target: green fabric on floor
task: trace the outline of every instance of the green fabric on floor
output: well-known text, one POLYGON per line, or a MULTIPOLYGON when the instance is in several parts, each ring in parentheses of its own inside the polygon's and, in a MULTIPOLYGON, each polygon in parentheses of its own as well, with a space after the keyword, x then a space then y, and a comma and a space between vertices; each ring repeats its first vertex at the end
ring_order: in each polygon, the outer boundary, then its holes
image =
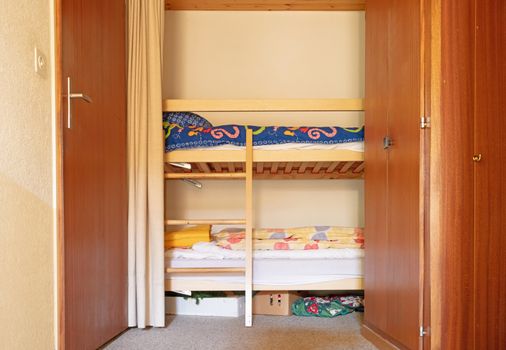
POLYGON ((294 315, 298 316, 315 317, 319 317, 330 318, 345 315, 353 312, 353 309, 347 307, 341 304, 341 303, 337 297, 307 297, 305 298, 301 298, 295 301, 292 305, 292 311, 294 315))

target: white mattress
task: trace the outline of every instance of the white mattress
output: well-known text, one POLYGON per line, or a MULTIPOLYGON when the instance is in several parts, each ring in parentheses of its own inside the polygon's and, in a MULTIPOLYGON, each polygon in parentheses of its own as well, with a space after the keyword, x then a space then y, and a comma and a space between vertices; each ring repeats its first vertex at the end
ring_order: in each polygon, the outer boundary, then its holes
MULTIPOLYGON (((360 152, 364 152, 364 142, 352 142, 348 143, 328 144, 295 143, 290 143, 270 145, 261 145, 252 147, 256 150, 348 150, 360 152)), ((244 146, 228 145, 219 145, 219 146, 200 148, 196 148, 190 149, 193 151, 204 151, 227 150, 244 150, 244 146)))
MULTIPOLYGON (((324 250, 292 251, 255 251, 253 266, 253 283, 284 286, 328 282, 352 278, 359 278, 363 276, 364 266, 363 249, 328 249, 324 250)), ((244 267, 244 251, 233 251, 214 247, 223 253, 220 257, 216 254, 199 252, 189 249, 176 249, 168 250, 165 255, 165 265, 172 268, 239 267, 244 267), (233 258, 230 254, 237 254, 233 258)), ((186 275, 172 274, 165 277, 174 280, 199 280, 235 283, 243 283, 244 279, 241 274, 233 275, 214 274, 196 275, 186 275)), ((205 246, 203 250, 212 250, 213 243, 198 243, 205 246)))
MULTIPOLYGON (((358 278, 363 276, 363 258, 355 259, 320 259, 308 260, 286 259, 266 259, 254 260, 253 277, 253 282, 257 284, 280 285, 280 286, 318 283, 334 281, 351 278, 358 278)), ((185 267, 190 268, 201 267, 240 267, 244 266, 244 260, 233 259, 221 260, 168 259, 166 261, 166 267, 179 268, 185 267)), ((235 283, 244 283, 244 278, 241 274, 235 275, 206 274, 201 276, 195 275, 182 275, 174 274, 169 277, 173 279, 215 281, 235 283)))

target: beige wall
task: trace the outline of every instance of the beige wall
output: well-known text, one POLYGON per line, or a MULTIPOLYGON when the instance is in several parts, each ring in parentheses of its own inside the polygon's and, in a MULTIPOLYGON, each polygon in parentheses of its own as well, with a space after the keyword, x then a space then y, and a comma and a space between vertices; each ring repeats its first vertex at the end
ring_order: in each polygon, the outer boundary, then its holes
MULTIPOLYGON (((164 84, 164 96, 168 98, 329 98, 364 97, 364 14, 360 12, 166 12, 164 84)), ((263 181, 255 181, 255 220, 258 227, 319 224, 338 225, 363 225, 363 180, 329 181, 263 181)), ((198 190, 179 181, 169 183, 168 190, 172 192, 167 204, 168 215, 173 218, 242 217, 244 204, 242 182, 204 182, 204 190, 198 190)), ((214 125, 226 123, 246 123, 260 125, 338 125, 347 126, 360 125, 364 122, 360 113, 204 113, 214 125)))
POLYGON ((43 78, 34 72, 33 50, 36 45, 47 55, 50 51, 50 0, 3 0, 0 12, 0 349, 50 349, 54 348, 53 311, 53 265, 52 148, 51 82, 49 73, 43 78))

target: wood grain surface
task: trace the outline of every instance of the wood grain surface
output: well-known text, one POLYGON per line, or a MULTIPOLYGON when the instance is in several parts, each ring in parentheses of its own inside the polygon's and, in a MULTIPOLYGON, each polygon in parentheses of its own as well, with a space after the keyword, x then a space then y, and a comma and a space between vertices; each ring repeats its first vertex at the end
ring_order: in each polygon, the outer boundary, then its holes
POLYGON ((420 258, 422 237, 421 220, 423 209, 420 204, 421 134, 419 119, 422 114, 422 81, 421 2, 417 0, 403 1, 395 0, 368 1, 366 9, 366 121, 365 189, 366 203, 366 271, 365 284, 366 302, 365 325, 397 346, 413 349, 420 348, 419 330, 422 314, 422 287, 420 258), (387 151, 383 149, 383 136, 389 136, 393 142, 387 151))
POLYGON ((441 143, 440 147, 441 155, 440 171, 441 193, 440 215, 441 219, 440 236, 441 253, 440 272, 441 294, 438 301, 441 306, 441 349, 471 349, 474 341, 473 332, 473 228, 473 165, 472 161, 473 147, 474 84, 473 80, 474 60, 474 1, 442 1, 441 26, 441 143))
MULTIPOLYGON (((61 347, 67 349, 95 349, 127 328, 127 211, 126 156, 126 79, 125 2, 121 0, 101 1, 61 0, 62 66, 61 82, 65 94, 67 78, 71 76, 73 92, 87 93, 94 101, 89 104, 77 99, 72 100, 72 129, 67 128, 66 113, 62 114, 63 124, 63 235, 64 277, 62 281, 64 318, 61 347)), ((66 112, 66 102, 62 110, 66 112)))
POLYGON ((474 238, 475 250, 474 264, 475 296, 474 318, 476 326, 475 333, 475 349, 504 349, 506 345, 506 237, 503 220, 506 216, 506 11, 506 2, 501 0, 476 1, 476 10, 475 117, 474 124, 475 134, 474 155, 482 154, 482 161, 474 163, 475 171, 475 234, 474 238))

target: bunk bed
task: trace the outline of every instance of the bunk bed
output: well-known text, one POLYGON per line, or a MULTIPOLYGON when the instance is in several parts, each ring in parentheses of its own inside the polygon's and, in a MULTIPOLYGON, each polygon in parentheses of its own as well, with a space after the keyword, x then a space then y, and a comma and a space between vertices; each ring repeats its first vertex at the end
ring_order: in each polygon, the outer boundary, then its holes
MULTIPOLYGON (((298 149, 258 150, 254 152, 253 171, 255 179, 341 179, 362 178, 364 165, 363 151, 344 149, 331 149, 323 146, 318 148, 305 150, 298 149)), ((295 100, 165 100, 163 104, 163 111, 178 111, 209 112, 213 111, 226 112, 240 112, 323 111, 363 111, 363 99, 315 99, 309 100, 297 99, 295 100)), ((246 153, 228 149, 226 150, 178 150, 165 153, 166 173, 164 177, 168 179, 187 178, 205 179, 222 178, 240 178, 245 176, 242 165, 246 160, 246 153), (191 171, 178 167, 170 166, 171 163, 187 163, 192 164, 191 171)))
MULTIPOLYGON (((246 302, 245 313, 245 326, 252 326, 252 290, 363 290, 363 279, 361 275, 363 255, 348 260, 340 275, 327 278, 303 281, 295 275, 291 281, 279 282, 282 274, 289 273, 286 267, 290 266, 301 275, 312 269, 317 269, 317 263, 323 266, 324 262, 315 256, 313 266, 308 263, 311 259, 310 251, 302 263, 295 260, 278 259, 260 260, 254 263, 253 240, 253 179, 354 179, 363 177, 364 165, 364 152, 355 150, 330 148, 325 146, 306 149, 253 149, 253 131, 247 128, 245 146, 234 149, 184 150, 176 150, 165 153, 165 180, 186 179, 243 179, 245 183, 245 218, 235 220, 223 219, 193 220, 182 218, 167 219, 164 224, 168 226, 189 225, 245 225, 244 256, 239 260, 229 260, 197 262, 191 259, 180 261, 168 259, 166 267, 165 291, 179 291, 186 290, 245 291, 246 302), (262 281, 254 282, 253 272, 265 276, 262 281), (345 268, 352 272, 346 275, 345 268), (277 275, 271 272, 278 271, 277 275)), ((191 111, 195 112, 300 111, 363 111, 363 99, 322 99, 312 100, 296 99, 294 100, 163 100, 163 110, 167 112, 191 111)), ((330 261, 339 261, 338 257, 330 261)))

